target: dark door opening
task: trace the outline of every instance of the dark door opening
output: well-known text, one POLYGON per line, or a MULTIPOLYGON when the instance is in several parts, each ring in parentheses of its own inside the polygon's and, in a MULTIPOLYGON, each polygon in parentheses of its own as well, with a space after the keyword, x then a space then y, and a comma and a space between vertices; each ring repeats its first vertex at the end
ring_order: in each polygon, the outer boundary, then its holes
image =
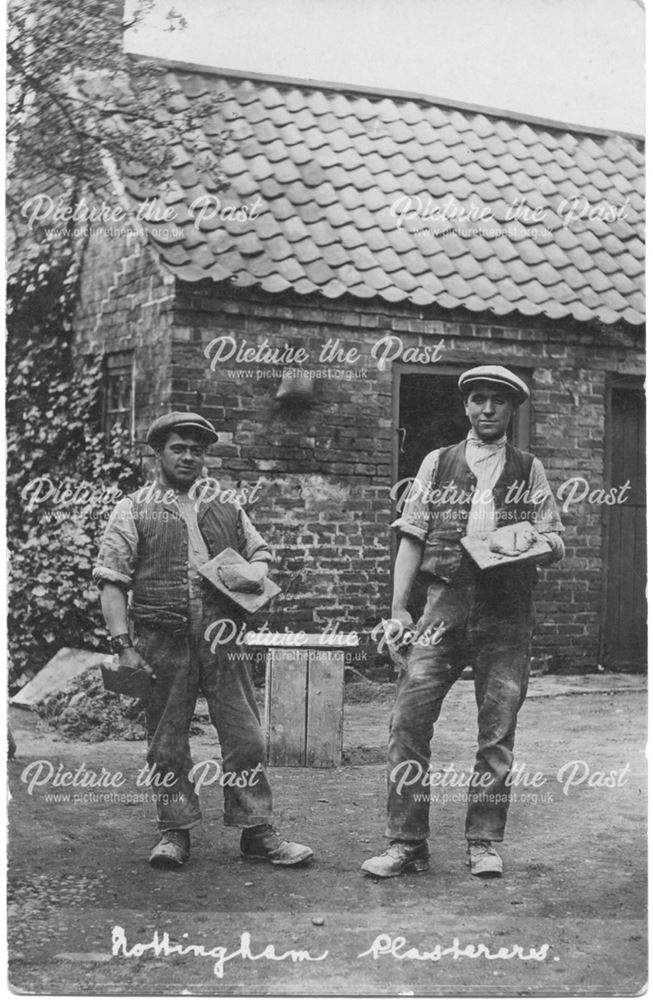
POLYGON ((398 436, 398 457, 397 478, 401 480, 415 475, 424 457, 435 448, 443 447, 456 443, 465 437, 469 428, 469 424, 463 409, 455 375, 407 374, 401 378, 399 401, 398 436))
MULTIPOLYGON (((456 443, 467 436, 469 423, 465 414, 462 398, 457 386, 458 376, 471 365, 439 366, 437 371, 424 372, 423 366, 402 366, 397 369, 395 387, 394 423, 396 440, 394 470, 394 481, 415 476, 424 457, 429 451, 456 443)), ((530 411, 528 401, 519 408, 508 431, 509 440, 521 448, 528 448, 530 411)), ((528 372, 512 369, 528 382, 528 372)))

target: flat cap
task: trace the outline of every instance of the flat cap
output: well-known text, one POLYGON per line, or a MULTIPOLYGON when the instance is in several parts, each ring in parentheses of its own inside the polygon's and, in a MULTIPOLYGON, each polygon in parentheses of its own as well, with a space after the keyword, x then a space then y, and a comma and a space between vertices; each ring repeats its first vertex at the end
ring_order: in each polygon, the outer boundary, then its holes
POLYGON ((505 367, 496 365, 482 365, 470 369, 462 374, 458 381, 458 387, 464 395, 469 392, 473 383, 480 382, 488 383, 509 391, 517 397, 518 405, 522 404, 530 395, 530 391, 527 385, 515 374, 505 367))
POLYGON ((149 427, 146 439, 148 444, 154 445, 172 431, 179 433, 190 430, 199 431, 209 443, 215 443, 218 439, 218 435, 213 425, 205 418, 198 413, 174 411, 156 418, 149 427))

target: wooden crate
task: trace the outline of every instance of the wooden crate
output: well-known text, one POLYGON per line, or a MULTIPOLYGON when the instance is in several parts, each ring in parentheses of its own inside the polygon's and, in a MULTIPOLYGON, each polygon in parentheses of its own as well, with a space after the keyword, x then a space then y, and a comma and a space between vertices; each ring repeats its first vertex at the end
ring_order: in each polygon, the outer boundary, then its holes
POLYGON ((321 768, 337 766, 341 762, 342 746, 344 698, 344 649, 302 647, 298 648, 271 648, 267 650, 266 671, 265 725, 268 764, 279 766, 303 766, 321 768))

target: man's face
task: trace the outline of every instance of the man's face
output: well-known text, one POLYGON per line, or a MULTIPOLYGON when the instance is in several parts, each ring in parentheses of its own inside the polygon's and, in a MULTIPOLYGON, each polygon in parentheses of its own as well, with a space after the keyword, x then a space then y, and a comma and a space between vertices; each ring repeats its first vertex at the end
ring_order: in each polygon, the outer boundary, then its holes
POLYGON ((186 431, 180 434, 175 432, 170 433, 164 446, 155 450, 159 461, 161 478, 164 484, 172 486, 178 489, 188 489, 201 474, 205 458, 206 449, 200 437, 186 431))
POLYGON ((465 412, 470 421, 473 430, 480 439, 489 442, 497 440, 505 434, 516 406, 511 393, 492 386, 492 384, 480 382, 474 385, 467 398, 465 405, 465 412))

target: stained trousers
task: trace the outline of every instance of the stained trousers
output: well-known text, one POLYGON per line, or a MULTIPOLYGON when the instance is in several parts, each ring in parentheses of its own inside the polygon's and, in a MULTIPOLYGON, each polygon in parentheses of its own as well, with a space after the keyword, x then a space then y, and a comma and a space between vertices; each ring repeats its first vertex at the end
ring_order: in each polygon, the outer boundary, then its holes
POLYGON ((429 587, 424 612, 416 626, 425 641, 413 643, 399 682, 390 724, 388 767, 387 838, 403 840, 420 840, 429 836, 430 778, 431 740, 444 698, 467 664, 473 666, 477 715, 478 738, 476 759, 467 790, 466 839, 503 840, 511 789, 506 783, 513 761, 513 749, 518 712, 527 693, 532 625, 532 586, 526 574, 516 573, 513 567, 482 572, 466 559, 451 583, 435 580, 429 587))
MULTIPOLYGON (((166 784, 155 788, 159 830, 189 829, 201 821, 199 800, 189 773, 193 765, 189 743, 189 731, 198 693, 202 693, 206 699, 211 720, 217 731, 222 753, 221 777, 211 785, 214 790, 224 786, 224 825, 247 827, 272 822, 272 796, 265 768, 265 745, 255 698, 248 656, 243 648, 232 643, 219 646, 212 653, 199 622, 195 621, 187 631, 173 634, 139 623, 135 646, 156 674, 154 693, 145 710, 148 742, 147 761, 160 781, 167 775, 166 784)), ((207 770, 206 784, 218 774, 215 762, 207 770)))

